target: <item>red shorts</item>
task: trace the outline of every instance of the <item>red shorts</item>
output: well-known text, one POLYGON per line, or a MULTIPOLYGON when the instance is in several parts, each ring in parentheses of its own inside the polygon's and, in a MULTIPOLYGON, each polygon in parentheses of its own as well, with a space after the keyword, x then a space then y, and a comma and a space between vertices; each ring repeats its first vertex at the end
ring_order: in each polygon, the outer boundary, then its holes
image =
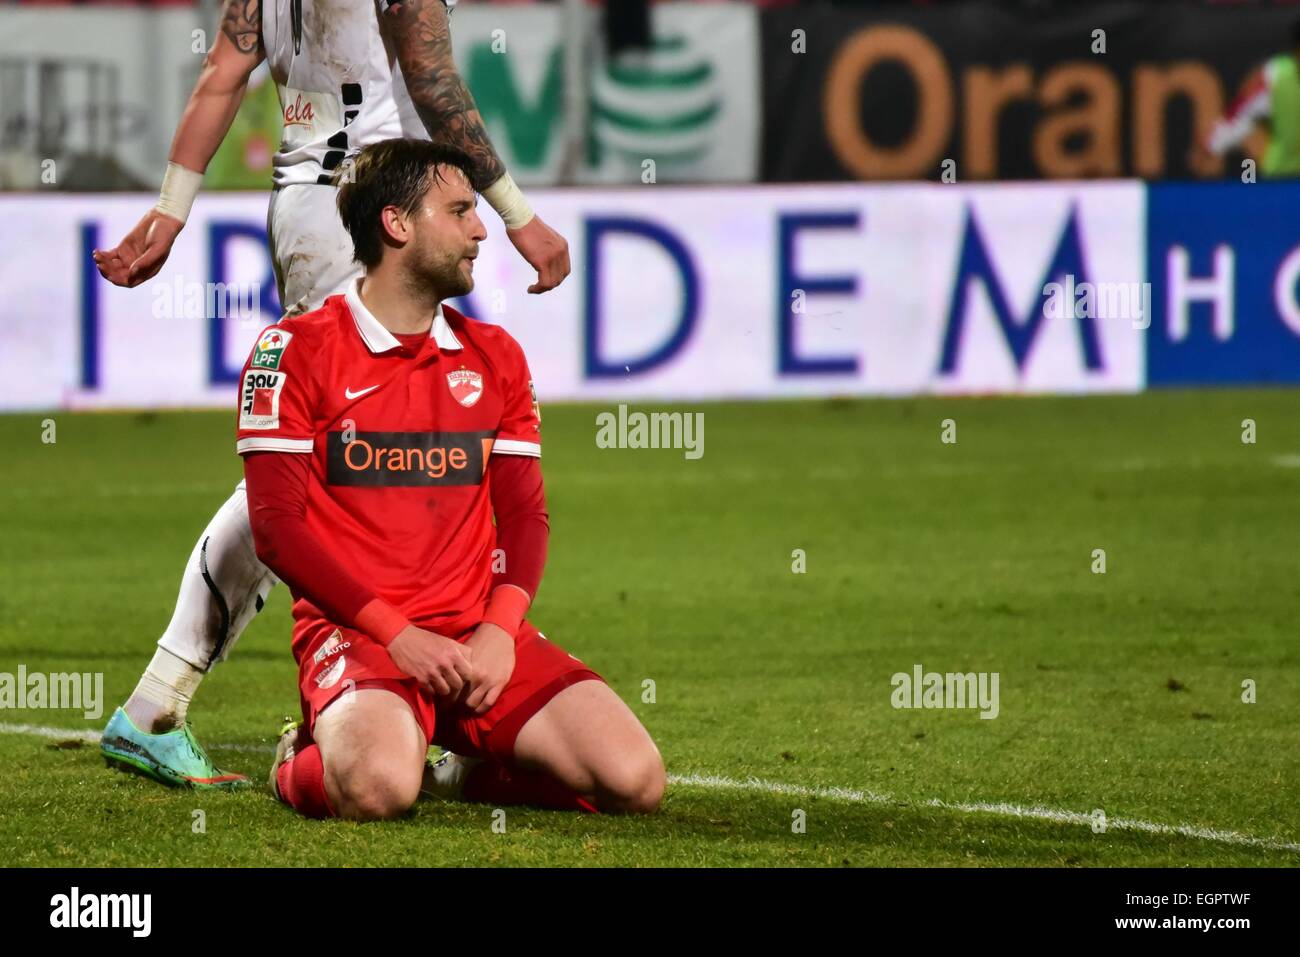
MULTIPOLYGON (((547 640, 530 622, 522 622, 515 640, 516 663, 511 678, 490 710, 476 716, 462 705, 434 697, 396 667, 385 648, 362 633, 323 622, 308 629, 305 642, 294 641, 298 660, 302 714, 310 731, 324 708, 343 694, 364 687, 384 688, 402 697, 411 708, 428 741, 464 756, 491 757, 505 762, 513 758, 515 740, 522 726, 561 690, 582 680, 604 680, 579 660, 547 640)), ((472 629, 454 638, 462 643, 474 633, 472 629)))

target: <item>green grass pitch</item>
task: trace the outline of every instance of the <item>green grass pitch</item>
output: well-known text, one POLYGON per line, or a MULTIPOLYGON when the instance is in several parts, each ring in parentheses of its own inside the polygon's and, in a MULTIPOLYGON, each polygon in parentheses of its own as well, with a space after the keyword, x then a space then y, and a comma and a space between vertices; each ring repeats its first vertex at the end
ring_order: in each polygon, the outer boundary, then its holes
POLYGON ((106 713, 98 722, 68 710, 0 710, 0 859, 11 865, 858 865, 1295 865, 1300 862, 1300 650, 1300 420, 1293 391, 1161 392, 1127 397, 850 401, 676 406, 705 413, 705 456, 688 462, 680 451, 597 449, 594 405, 543 409, 552 534, 549 566, 532 618, 552 638, 602 672, 651 730, 674 777, 660 814, 640 820, 509 808, 500 834, 488 806, 425 802, 398 823, 302 821, 262 790, 277 723, 298 706, 289 646, 289 596, 283 587, 198 694, 190 716, 219 763, 255 776, 259 789, 236 795, 176 791, 106 769, 95 746, 16 730, 17 724, 96 732, 133 686, 169 616, 181 567, 200 529, 240 476, 231 414, 55 414, 57 442, 42 443, 42 415, 0 416, 4 461, 0 498, 0 672, 103 672, 106 713), (895 710, 890 678, 919 664, 931 672, 998 672, 1001 713, 991 721, 970 710, 895 710), (942 420, 955 420, 956 444, 940 442, 942 420), (1242 442, 1243 419, 1255 420, 1257 442, 1242 442), (1105 549, 1106 573, 1094 574, 1094 549, 1105 549), (1095 808, 1119 825, 1088 826, 1095 808), (806 553, 806 572, 792 572, 796 548, 806 553), (1241 700, 1246 680, 1255 682, 1256 702, 1241 700))

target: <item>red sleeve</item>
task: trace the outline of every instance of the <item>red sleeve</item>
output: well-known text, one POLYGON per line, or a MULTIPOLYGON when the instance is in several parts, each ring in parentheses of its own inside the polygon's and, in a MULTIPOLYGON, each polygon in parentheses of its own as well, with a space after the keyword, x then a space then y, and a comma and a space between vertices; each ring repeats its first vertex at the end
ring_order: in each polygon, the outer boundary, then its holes
POLYGON ((539 460, 541 453, 540 416, 528 366, 521 347, 506 334, 506 354, 509 365, 506 380, 505 402, 488 466, 489 493, 497 527, 497 544, 504 558, 503 567, 494 559, 493 589, 483 619, 515 635, 540 585, 550 531, 539 460))
POLYGON ((310 530, 305 522, 307 491, 312 459, 308 455, 267 452, 245 453, 244 466, 251 529, 257 557, 297 594, 319 607, 332 622, 363 631, 386 646, 409 622, 395 609, 377 597, 345 569, 310 530))
POLYGON ((523 590, 530 600, 536 595, 545 565, 549 535, 549 522, 539 458, 521 455, 492 455, 488 469, 489 494, 497 525, 497 544, 504 554, 504 569, 493 576, 493 589, 503 585, 512 585, 523 590))
POLYGON ((493 455, 519 455, 537 457, 541 456, 540 414, 528 365, 522 349, 514 340, 508 340, 510 369, 506 389, 505 404, 493 447, 493 455))

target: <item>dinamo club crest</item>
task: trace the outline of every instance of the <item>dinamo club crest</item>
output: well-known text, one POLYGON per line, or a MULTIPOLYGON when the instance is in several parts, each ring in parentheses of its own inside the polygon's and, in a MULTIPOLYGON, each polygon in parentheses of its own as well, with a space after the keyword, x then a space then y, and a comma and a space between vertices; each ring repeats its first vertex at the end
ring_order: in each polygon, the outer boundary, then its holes
POLYGON ((466 369, 458 369, 447 374, 448 383, 451 394, 462 406, 471 407, 480 399, 483 389, 482 377, 480 373, 466 369))

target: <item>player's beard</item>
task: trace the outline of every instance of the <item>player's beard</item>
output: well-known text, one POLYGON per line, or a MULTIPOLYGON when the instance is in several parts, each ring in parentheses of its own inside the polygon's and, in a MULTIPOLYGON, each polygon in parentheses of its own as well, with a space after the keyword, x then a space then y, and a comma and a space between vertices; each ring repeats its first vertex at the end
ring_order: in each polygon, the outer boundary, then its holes
POLYGON ((409 286, 422 297, 433 297, 439 302, 466 294, 473 289, 474 283, 471 271, 462 269, 462 261, 467 255, 477 255, 477 249, 449 249, 418 238, 409 260, 411 264, 407 271, 409 286))

